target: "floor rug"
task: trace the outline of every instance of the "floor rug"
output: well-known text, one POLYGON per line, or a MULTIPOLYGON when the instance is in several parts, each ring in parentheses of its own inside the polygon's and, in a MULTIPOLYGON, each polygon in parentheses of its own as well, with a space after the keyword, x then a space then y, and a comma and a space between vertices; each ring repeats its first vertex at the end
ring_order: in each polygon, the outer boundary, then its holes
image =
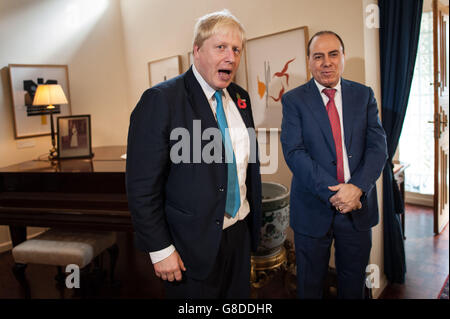
POLYGON ((449 276, 447 276, 447 278, 438 296, 438 299, 449 299, 449 276))

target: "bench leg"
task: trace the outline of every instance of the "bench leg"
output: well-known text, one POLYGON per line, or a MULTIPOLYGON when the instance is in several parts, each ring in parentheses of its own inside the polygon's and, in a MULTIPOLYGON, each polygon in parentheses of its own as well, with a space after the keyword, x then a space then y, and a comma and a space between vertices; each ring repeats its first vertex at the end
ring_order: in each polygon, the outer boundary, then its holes
POLYGON ((12 269, 14 275, 16 279, 19 283, 24 292, 26 300, 31 298, 30 287, 25 275, 25 271, 27 266, 27 264, 15 263, 12 269))
POLYGON ((115 244, 109 248, 108 247, 108 251, 110 256, 110 281, 111 285, 114 285, 119 283, 114 280, 114 275, 115 269, 117 262, 119 250, 117 244, 115 244))
POLYGON ((58 273, 57 274, 55 277, 56 283, 57 281, 56 286, 59 292, 61 300, 62 299, 64 299, 64 293, 66 285, 65 280, 66 277, 64 273, 63 274, 62 266, 57 266, 58 273))
POLYGON ((65 286, 65 279, 66 275, 64 273, 62 269, 62 266, 57 266, 57 270, 58 272, 56 276, 55 275, 55 279, 59 285, 65 286))
POLYGON ((89 264, 82 268, 80 270, 80 287, 78 288, 73 288, 73 297, 75 298, 79 298, 84 299, 89 298, 92 294, 92 283, 90 279, 91 264, 89 264))
POLYGON ((27 232, 27 228, 24 226, 14 226, 10 225, 9 227, 10 235, 12 242, 12 246, 14 247, 25 241, 26 239, 27 232))

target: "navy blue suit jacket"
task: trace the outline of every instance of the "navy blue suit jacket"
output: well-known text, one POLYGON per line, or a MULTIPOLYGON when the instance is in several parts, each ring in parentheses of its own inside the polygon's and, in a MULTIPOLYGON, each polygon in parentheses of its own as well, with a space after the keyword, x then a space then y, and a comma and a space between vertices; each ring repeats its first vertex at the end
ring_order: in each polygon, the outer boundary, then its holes
MULTIPOLYGON (((187 269, 187 274, 192 278, 200 280, 206 278, 212 268, 220 243, 224 218, 227 180, 227 166, 226 162, 208 164, 199 159, 200 154, 193 154, 195 143, 201 143, 201 150, 210 140, 199 140, 207 128, 219 128, 204 93, 191 69, 184 74, 155 86, 145 91, 131 115, 128 138, 126 180, 128 201, 136 236, 136 243, 139 249, 148 252, 161 250, 173 244, 179 253, 187 269), (173 163, 170 158, 170 148, 180 140, 170 140, 171 131, 177 128, 183 128, 189 132, 189 163, 173 163), (194 131, 193 120, 201 120, 201 132, 194 131)), ((261 182, 259 162, 256 156, 256 162, 248 164, 246 183, 250 212, 246 219, 249 223, 252 240, 252 249, 256 250, 259 238, 261 221, 261 182)), ((254 125, 248 93, 232 82, 227 89, 237 106, 237 94, 246 101, 247 107, 239 110, 246 127, 253 129, 254 125)), ((222 144, 222 160, 225 153, 222 144)))
MULTIPOLYGON (((330 228, 333 215, 335 211, 328 199, 335 194, 327 188, 337 184, 336 153, 332 132, 325 106, 315 82, 312 78, 309 82, 284 94, 282 99, 283 113, 281 140, 285 159, 293 174, 290 203, 291 207, 291 226, 296 232, 314 237, 323 237, 330 228)), ((376 188, 375 184, 382 171, 387 158, 386 138, 378 116, 377 104, 373 92, 370 88, 358 83, 341 79, 345 145, 347 150, 351 179, 347 182, 358 186, 363 192, 362 201, 362 208, 351 213, 354 224, 357 230, 363 231, 369 229, 377 224, 379 220, 376 188)))

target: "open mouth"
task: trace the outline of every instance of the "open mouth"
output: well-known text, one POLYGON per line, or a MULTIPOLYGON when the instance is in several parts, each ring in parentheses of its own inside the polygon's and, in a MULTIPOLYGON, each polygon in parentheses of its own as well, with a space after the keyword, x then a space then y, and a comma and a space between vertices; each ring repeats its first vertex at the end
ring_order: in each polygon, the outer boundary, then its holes
POLYGON ((221 81, 227 82, 231 81, 231 75, 232 71, 231 70, 223 69, 219 69, 218 72, 219 77, 221 81))
POLYGON ((230 75, 231 74, 231 70, 221 69, 219 69, 219 73, 226 73, 224 74, 230 75))

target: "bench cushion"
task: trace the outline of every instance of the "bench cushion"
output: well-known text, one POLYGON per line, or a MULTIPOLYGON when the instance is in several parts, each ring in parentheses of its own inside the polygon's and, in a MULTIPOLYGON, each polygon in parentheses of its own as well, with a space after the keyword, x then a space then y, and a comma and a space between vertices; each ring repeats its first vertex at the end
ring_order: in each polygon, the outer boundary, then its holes
POLYGON ((75 264, 82 268, 87 265, 98 255, 106 249, 112 246, 116 241, 116 234, 113 232, 88 232, 65 230, 52 229, 32 239, 26 241, 13 248, 12 253, 16 263, 29 264, 41 264, 61 266, 65 266, 69 264, 75 264))

